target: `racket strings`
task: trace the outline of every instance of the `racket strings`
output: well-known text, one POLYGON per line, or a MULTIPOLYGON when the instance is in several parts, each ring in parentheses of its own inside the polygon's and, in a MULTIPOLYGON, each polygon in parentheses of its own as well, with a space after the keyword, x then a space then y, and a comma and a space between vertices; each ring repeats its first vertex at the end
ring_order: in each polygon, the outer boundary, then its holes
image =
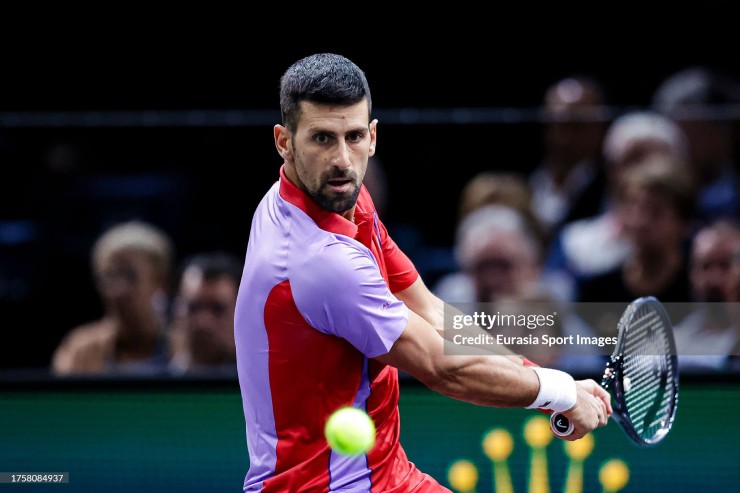
POLYGON ((672 387, 675 370, 671 356, 672 350, 669 337, 666 331, 670 327, 660 315, 648 306, 644 306, 632 315, 625 337, 623 372, 622 379, 626 408, 636 432, 647 441, 659 435, 668 424, 672 409, 672 387))

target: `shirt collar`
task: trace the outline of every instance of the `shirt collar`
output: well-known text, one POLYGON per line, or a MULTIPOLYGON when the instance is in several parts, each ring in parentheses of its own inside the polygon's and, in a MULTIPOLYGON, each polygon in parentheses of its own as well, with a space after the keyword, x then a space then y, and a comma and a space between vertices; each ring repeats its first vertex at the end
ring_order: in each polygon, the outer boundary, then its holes
MULTIPOLYGON (((339 214, 325 210, 321 207, 306 193, 291 182, 284 173, 284 164, 280 169, 280 175, 279 194, 285 200, 303 211, 322 229, 327 231, 344 235, 353 238, 357 237, 358 227, 354 222, 348 220, 339 214)), ((355 216, 361 212, 357 206, 355 216)))

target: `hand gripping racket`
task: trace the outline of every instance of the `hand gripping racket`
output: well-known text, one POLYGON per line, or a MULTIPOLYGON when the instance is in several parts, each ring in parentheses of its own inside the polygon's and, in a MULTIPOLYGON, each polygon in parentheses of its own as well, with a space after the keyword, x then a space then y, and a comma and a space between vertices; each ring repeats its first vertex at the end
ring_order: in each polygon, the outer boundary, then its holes
MULTIPOLYGON (((601 385, 613 394, 613 416, 629 437, 639 446, 652 446, 664 439, 670 430, 677 410, 679 381, 677 357, 672 325, 664 307, 655 297, 643 297, 635 300, 628 305, 620 319, 616 346, 606 366, 601 385)), ((558 413, 552 413, 550 421, 552 431, 559 436, 568 436, 573 430, 573 426, 566 417, 558 413)))

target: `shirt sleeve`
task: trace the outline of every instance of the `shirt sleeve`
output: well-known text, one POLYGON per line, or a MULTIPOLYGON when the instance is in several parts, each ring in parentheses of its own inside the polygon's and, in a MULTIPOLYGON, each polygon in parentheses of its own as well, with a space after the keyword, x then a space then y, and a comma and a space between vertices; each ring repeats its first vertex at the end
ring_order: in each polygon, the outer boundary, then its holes
POLYGON ((382 248, 382 252, 386 263, 389 285, 391 292, 396 293, 405 289, 412 285, 419 276, 418 272, 413 263, 409 258, 398 246, 389 235, 386 228, 382 222, 378 219, 378 223, 382 248))
POLYGON ((322 332, 344 338, 369 358, 387 353, 406 327, 408 316, 408 308, 392 294, 383 278, 371 253, 357 246, 339 240, 326 246, 302 265, 291 278, 291 288, 296 305, 306 321, 313 327, 322 332))

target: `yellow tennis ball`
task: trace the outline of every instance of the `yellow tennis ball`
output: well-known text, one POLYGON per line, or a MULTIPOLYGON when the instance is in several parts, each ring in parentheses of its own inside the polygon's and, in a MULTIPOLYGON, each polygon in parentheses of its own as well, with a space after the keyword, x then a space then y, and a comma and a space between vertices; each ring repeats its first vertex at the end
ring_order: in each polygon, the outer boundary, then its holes
POLYGON ((599 472, 599 480, 605 490, 609 492, 615 492, 620 490, 625 487, 629 480, 629 470, 627 466, 622 460, 617 459, 613 459, 606 462, 601 468, 599 472))
POLYGON ((509 457, 513 450, 514 443, 511 434, 505 429, 498 428, 490 431, 484 436, 483 444, 482 444, 485 455, 492 461, 498 461, 505 460, 509 457))
POLYGON ((343 407, 332 413, 326 423, 324 431, 326 439, 330 447, 336 452, 343 455, 360 455, 366 453, 375 443, 376 430, 373 421, 366 412, 360 409, 351 407, 343 407))
POLYGON ((475 465, 468 460, 460 459, 453 463, 450 467, 448 473, 448 480, 450 485, 456 490, 462 492, 474 491, 478 481, 478 471, 475 465))

